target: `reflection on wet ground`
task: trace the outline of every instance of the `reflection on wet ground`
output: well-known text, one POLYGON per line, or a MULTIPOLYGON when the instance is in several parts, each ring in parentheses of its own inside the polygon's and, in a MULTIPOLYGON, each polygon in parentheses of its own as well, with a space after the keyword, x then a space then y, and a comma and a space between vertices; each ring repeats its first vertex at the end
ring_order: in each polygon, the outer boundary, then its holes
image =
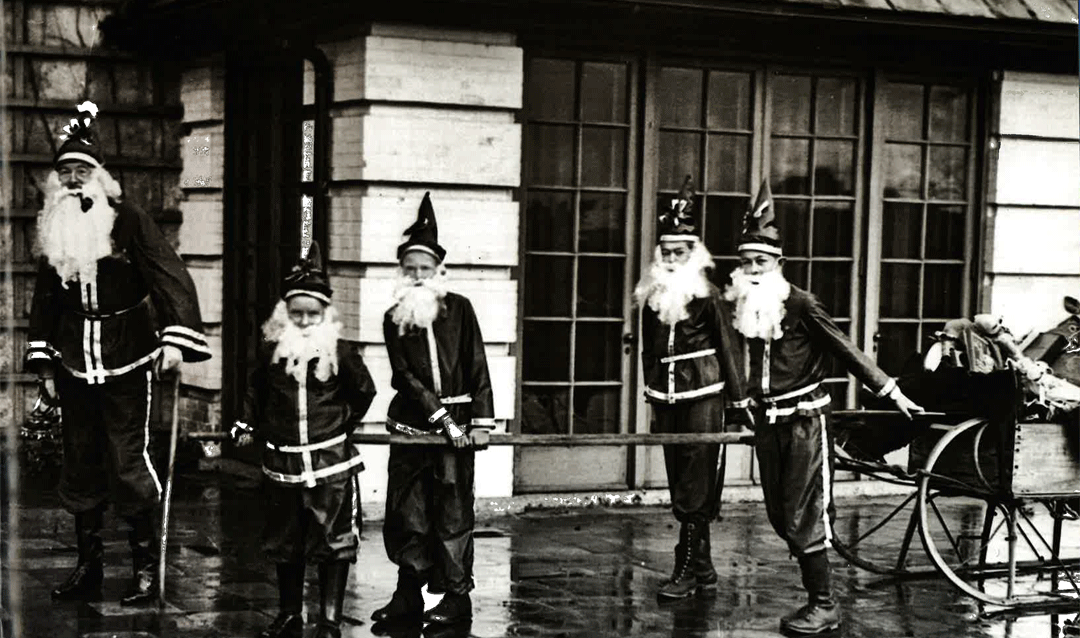
MULTIPOLYGON (((671 571, 676 530, 667 512, 659 509, 593 509, 570 512, 537 512, 483 521, 476 543, 473 623, 423 635, 495 637, 511 636, 612 637, 638 636, 754 638, 778 635, 778 618, 804 601, 797 566, 768 525, 761 505, 726 505, 724 519, 713 526, 713 550, 720 581, 717 595, 661 606, 655 601, 654 590, 671 571)), ((25 498, 20 515, 20 556, 15 568, 20 578, 21 630, 14 635, 35 638, 221 637, 254 636, 277 613, 273 569, 259 554, 260 513, 257 490, 236 488, 232 480, 202 475, 178 480, 168 571, 168 603, 164 609, 125 610, 115 604, 131 571, 125 538, 111 519, 108 523, 106 581, 101 602, 52 604, 48 591, 65 576, 76 558, 70 517, 48 496, 25 498)), ((855 638, 1052 638, 1065 635, 1059 627, 1066 617, 1045 615, 985 617, 974 602, 960 594, 941 578, 899 581, 866 573, 834 557, 834 580, 844 611, 844 627, 831 635, 855 638)), ((421 636, 420 627, 372 627, 369 614, 387 601, 395 582, 395 570, 384 556, 379 522, 364 525, 360 560, 351 572, 344 636, 421 636)), ((307 612, 310 619, 317 614, 315 569, 308 570, 307 612)), ((874 503, 847 503, 844 508, 872 508, 874 503)), ((425 595, 430 606, 438 597, 425 595)))

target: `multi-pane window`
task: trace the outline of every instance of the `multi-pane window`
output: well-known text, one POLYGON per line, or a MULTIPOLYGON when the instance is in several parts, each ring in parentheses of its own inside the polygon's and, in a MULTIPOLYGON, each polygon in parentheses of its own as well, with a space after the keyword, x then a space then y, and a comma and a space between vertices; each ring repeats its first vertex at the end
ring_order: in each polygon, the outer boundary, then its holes
MULTIPOLYGON (((816 73, 770 73, 767 83, 768 168, 778 223, 781 229, 786 262, 783 272, 791 282, 817 295, 840 328, 850 333, 859 293, 855 289, 857 211, 861 181, 858 169, 863 143, 861 112, 863 83, 859 77, 816 73)), ((847 390, 846 371, 837 366, 828 382, 838 407, 842 406, 847 390)))
POLYGON ((881 247, 881 282, 879 300, 879 364, 887 371, 896 375, 911 354, 924 349, 926 338, 946 321, 965 315, 969 305, 968 265, 970 261, 970 244, 967 240, 973 155, 972 92, 968 87, 917 83, 887 83, 882 87, 885 123, 881 247))
POLYGON ((629 284, 628 259, 633 229, 628 220, 628 172, 632 142, 630 66, 626 63, 533 57, 528 64, 526 90, 524 281, 522 352, 522 433, 604 433, 620 431, 624 420, 627 369, 622 342, 629 284))
POLYGON ((656 215, 670 204, 670 199, 681 187, 687 174, 693 178, 695 191, 702 194, 695 198, 695 213, 707 248, 717 257, 733 257, 742 219, 751 190, 753 146, 754 76, 751 71, 708 68, 691 68, 664 66, 659 71, 657 99, 659 123, 658 183, 657 204, 648 221, 655 224, 656 215))

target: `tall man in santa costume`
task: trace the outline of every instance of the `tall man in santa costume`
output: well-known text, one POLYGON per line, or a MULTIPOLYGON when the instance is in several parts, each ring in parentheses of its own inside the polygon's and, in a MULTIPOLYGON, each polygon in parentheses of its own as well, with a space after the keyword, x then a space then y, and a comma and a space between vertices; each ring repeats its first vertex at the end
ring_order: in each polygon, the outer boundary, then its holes
POLYGON ((102 518, 108 501, 127 523, 135 577, 121 604, 130 605, 153 601, 157 594, 158 546, 155 519, 163 488, 148 451, 152 374, 177 369, 181 361, 196 362, 211 357, 202 329, 196 290, 185 266, 151 218, 122 197, 121 187, 105 169, 91 128, 98 108, 86 101, 67 128, 45 188, 45 205, 38 218, 39 270, 32 302, 25 368, 39 377, 43 401, 61 406, 64 460, 59 489, 63 506, 74 515, 79 561, 70 576, 51 593, 54 599, 80 598, 100 590, 103 574, 102 518))
POLYGON ((259 638, 301 638, 303 633, 303 593, 306 564, 317 563, 320 594, 320 617, 314 638, 341 638, 342 609, 350 564, 356 561, 359 539, 358 524, 359 474, 364 465, 348 437, 369 408, 377 391, 356 346, 341 338, 341 325, 331 301, 332 292, 323 266, 318 243, 314 242, 284 279, 281 298, 263 327, 264 340, 258 351, 256 365, 249 378, 243 418, 235 424, 232 434, 241 446, 250 443, 254 432, 265 441, 263 461, 265 509, 264 550, 276 565, 279 593, 279 614, 259 638))
POLYGON ((905 415, 923 410, 901 393, 896 383, 841 332, 816 296, 789 283, 782 274, 784 258, 769 185, 765 181, 745 218, 738 249, 741 266, 731 273, 732 282, 725 291, 725 298, 735 303, 734 326, 742 336, 747 392, 756 404, 755 446, 769 521, 797 559, 809 602, 781 620, 781 629, 792 634, 811 635, 834 630, 840 626, 840 612, 831 590, 827 550, 831 540, 832 445, 827 418, 831 397, 822 384, 830 369, 827 354, 837 359, 878 397, 889 397, 905 415))
POLYGON ((445 250, 438 242, 438 228, 429 194, 424 194, 417 221, 404 232, 409 238, 397 248, 401 272, 394 291, 395 303, 385 314, 383 330, 393 374, 392 385, 397 392, 388 409, 387 429, 393 434, 443 434, 447 445, 390 445, 388 480, 383 538, 389 559, 398 566, 398 584, 390 602, 371 616, 377 623, 425 621, 446 626, 469 620, 473 611, 469 592, 473 589, 474 451, 487 446, 488 430, 494 427, 493 398, 482 334, 470 300, 447 289, 445 250), (427 582, 429 591, 445 591, 445 595, 436 606, 424 613, 421 586, 427 582))
MULTIPOLYGON (((694 218, 691 180, 688 175, 680 193, 659 217, 659 240, 650 269, 634 291, 635 301, 642 306, 642 360, 645 383, 645 398, 653 407, 657 433, 714 433, 724 431, 724 393, 738 409, 747 407, 736 362, 730 306, 706 276, 713 267, 713 258, 698 237, 694 218)), ((665 463, 674 516, 681 523, 672 577, 661 585, 656 596, 661 600, 685 599, 696 591, 715 588, 718 579, 711 558, 709 525, 719 512, 718 473, 719 444, 673 444, 664 446, 665 463)))

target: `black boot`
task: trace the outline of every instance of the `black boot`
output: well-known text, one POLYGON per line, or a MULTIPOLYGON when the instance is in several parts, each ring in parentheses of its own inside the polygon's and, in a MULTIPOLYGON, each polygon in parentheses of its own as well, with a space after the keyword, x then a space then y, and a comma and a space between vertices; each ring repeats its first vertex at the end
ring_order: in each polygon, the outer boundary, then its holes
POLYGON ((804 587, 808 592, 809 603, 781 620, 781 629, 787 633, 801 635, 817 635, 838 629, 841 623, 839 606, 832 597, 828 558, 825 550, 798 557, 804 587))
POLYGON ((347 561, 336 560, 319 563, 320 607, 320 617, 318 626, 313 638, 340 638, 343 603, 348 579, 349 565, 347 561))
POLYGON ((131 527, 129 535, 133 564, 133 579, 127 593, 120 601, 121 606, 131 606, 147 604, 156 600, 159 592, 158 569, 159 549, 150 511, 145 511, 125 519, 131 527))
POLYGON ((462 594, 447 592, 439 603, 424 614, 424 621, 439 625, 452 625, 469 620, 472 616, 471 598, 467 592, 462 594))
POLYGON ((371 619, 378 623, 385 623, 406 621, 419 621, 423 618, 424 604, 421 589, 421 581, 416 573, 403 569, 399 569, 397 586, 389 603, 385 606, 373 612, 371 619))
POLYGON ((302 615, 303 601, 303 592, 305 568, 304 563, 280 563, 276 565, 279 593, 279 614, 267 629, 258 634, 258 638, 302 638, 304 624, 302 615))
POLYGON ((680 540, 675 549, 675 565, 671 578, 663 583, 656 594, 659 601, 683 599, 693 594, 702 584, 698 580, 695 574, 695 561, 704 526, 701 522, 695 520, 682 523, 680 529, 680 540))
POLYGON ((100 592, 103 579, 103 543, 100 535, 103 518, 103 509, 99 507, 75 514, 75 526, 78 554, 78 561, 76 567, 62 584, 51 592, 53 600, 68 600, 88 597, 100 592))
POLYGON ((718 581, 718 576, 712 561, 711 554, 710 525, 707 523, 702 525, 702 530, 699 542, 693 560, 693 569, 695 577, 698 581, 699 589, 711 589, 715 588, 718 581))

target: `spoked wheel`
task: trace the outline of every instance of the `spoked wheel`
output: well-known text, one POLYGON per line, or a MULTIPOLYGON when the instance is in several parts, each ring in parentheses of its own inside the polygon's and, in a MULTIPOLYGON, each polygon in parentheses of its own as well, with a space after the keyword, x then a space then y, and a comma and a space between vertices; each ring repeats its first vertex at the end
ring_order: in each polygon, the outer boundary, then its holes
POLYGON ((899 486, 898 494, 882 502, 882 498, 875 498, 873 503, 845 503, 837 507, 832 523, 832 547, 848 562, 873 573, 894 576, 928 576, 936 573, 935 568, 917 543, 913 544, 917 531, 917 494, 915 477, 905 474, 900 467, 836 456, 836 470, 856 473, 862 480, 884 482, 899 486))
POLYGON ((987 433, 988 420, 971 419, 952 428, 939 440, 928 457, 918 484, 917 506, 920 536, 927 554, 939 571, 961 591, 980 601, 1009 608, 1075 604, 1080 597, 1077 569, 1080 564, 1080 522, 1064 500, 1020 500, 994 488, 996 469, 981 466, 991 455, 995 444, 987 433), (972 469, 958 473, 957 468, 972 469))

